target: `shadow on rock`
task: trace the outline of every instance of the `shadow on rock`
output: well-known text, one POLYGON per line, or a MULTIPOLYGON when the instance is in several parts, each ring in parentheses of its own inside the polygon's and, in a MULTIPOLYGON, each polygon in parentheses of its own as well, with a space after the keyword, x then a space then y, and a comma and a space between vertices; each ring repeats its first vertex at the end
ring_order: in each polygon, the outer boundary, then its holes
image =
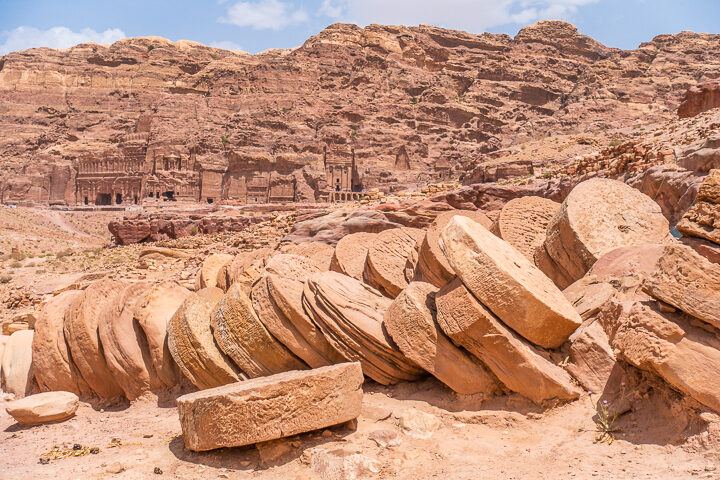
POLYGON ((353 433, 356 429, 356 421, 352 421, 324 429, 252 445, 230 448, 223 448, 206 452, 196 452, 186 449, 182 436, 175 437, 169 444, 170 451, 179 460, 211 467, 250 471, 255 470, 263 470, 273 467, 284 465, 302 457, 307 451, 318 446, 335 442, 342 442, 344 437, 353 433))

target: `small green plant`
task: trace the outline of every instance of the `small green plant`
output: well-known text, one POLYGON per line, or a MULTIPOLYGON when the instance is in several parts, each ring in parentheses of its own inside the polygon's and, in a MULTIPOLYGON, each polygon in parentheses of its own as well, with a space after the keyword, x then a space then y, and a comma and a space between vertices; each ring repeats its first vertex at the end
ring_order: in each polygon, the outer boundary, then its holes
POLYGON ((190 230, 190 235, 194 236, 198 234, 198 228, 196 226, 192 226, 190 230))
POLYGON ((621 143, 621 142, 617 140, 614 140, 609 143, 610 148, 611 147, 614 147, 620 145, 621 143))
POLYGON ((350 137, 355 137, 357 133, 357 130, 355 129, 350 130, 350 134, 349 132, 350 137))
MULTIPOLYGON (((612 444, 615 439, 615 434, 622 430, 615 426, 615 422, 622 412, 621 407, 629 398, 633 392, 627 392, 625 382, 622 382, 620 396, 617 402, 617 406, 613 409, 612 405, 606 400, 602 400, 596 404, 595 408, 597 415, 595 421, 598 433, 595 439, 595 443, 603 443, 612 444)), ((592 392, 588 392, 588 393, 592 401, 592 392)))
POLYGON ((547 171, 542 174, 543 178, 548 179, 552 177, 553 175, 551 171, 547 171))
POLYGON ((411 97, 410 101, 412 105, 413 104, 417 104, 419 101, 420 100, 416 97, 411 97))
POLYGON ((4 275, 0 276, 0 284, 5 284, 9 283, 12 279, 12 276, 8 275, 4 275))

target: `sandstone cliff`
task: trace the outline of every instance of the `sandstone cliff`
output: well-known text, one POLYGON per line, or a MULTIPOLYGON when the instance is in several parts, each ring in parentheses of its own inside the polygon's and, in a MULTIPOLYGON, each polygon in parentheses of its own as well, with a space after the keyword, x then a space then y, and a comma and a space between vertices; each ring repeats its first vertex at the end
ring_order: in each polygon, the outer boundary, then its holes
POLYGON ((135 203, 147 197, 250 202, 318 200, 323 192, 359 190, 376 187, 390 191, 457 175, 481 154, 497 150, 521 138, 564 131, 612 128, 673 117, 687 89, 709 78, 720 68, 720 35, 685 33, 660 36, 628 52, 603 46, 565 22, 549 21, 525 27, 513 38, 503 34, 472 34, 427 26, 415 27, 332 25, 294 50, 273 50, 254 55, 217 49, 186 41, 172 42, 156 37, 126 39, 107 46, 86 43, 66 50, 33 49, 0 57, 0 202, 31 201, 41 203, 135 203))

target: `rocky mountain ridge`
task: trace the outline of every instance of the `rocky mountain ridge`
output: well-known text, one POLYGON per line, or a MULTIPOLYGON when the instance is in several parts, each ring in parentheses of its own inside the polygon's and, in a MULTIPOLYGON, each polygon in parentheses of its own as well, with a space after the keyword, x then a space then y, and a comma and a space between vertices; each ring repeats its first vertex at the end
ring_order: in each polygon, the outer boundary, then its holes
POLYGON ((273 200, 316 201, 334 179, 327 165, 353 166, 345 189, 401 190, 460 175, 483 161, 483 155, 529 139, 562 132, 598 132, 672 118, 688 88, 717 76, 720 64, 720 36, 688 32, 659 36, 633 50, 610 49, 563 22, 545 21, 523 28, 514 38, 503 34, 472 34, 429 26, 415 27, 332 25, 293 50, 273 50, 254 55, 217 49, 186 41, 172 42, 156 37, 124 39, 109 46, 82 44, 67 50, 35 49, 0 56, 0 164, 0 190, 4 203, 22 200, 50 203, 93 203, 96 193, 106 192, 101 200, 115 203, 116 190, 90 174, 87 186, 78 180, 87 166, 111 160, 101 173, 132 174, 136 164, 142 174, 118 190, 124 201, 168 193, 192 200, 235 199, 241 203, 273 200))

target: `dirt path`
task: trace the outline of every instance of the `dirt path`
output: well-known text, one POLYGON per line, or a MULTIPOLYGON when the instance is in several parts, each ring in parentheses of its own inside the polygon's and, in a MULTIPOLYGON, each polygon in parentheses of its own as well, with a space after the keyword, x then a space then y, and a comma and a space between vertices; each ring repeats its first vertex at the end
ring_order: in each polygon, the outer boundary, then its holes
POLYGON ((176 408, 158 407, 156 399, 146 398, 127 408, 102 412, 83 405, 74 419, 64 423, 21 429, 3 412, 0 416, 0 450, 4 459, 0 479, 30 478, 60 480, 82 478, 145 479, 149 478, 204 479, 301 479, 336 480, 357 478, 470 480, 487 479, 651 479, 720 478, 720 458, 715 437, 707 431, 684 431, 675 442, 670 440, 677 425, 669 425, 662 412, 658 412, 658 422, 642 428, 631 426, 648 412, 627 417, 624 424, 630 434, 610 445, 595 443, 594 412, 587 398, 542 413, 522 399, 510 396, 474 410, 473 400, 461 399, 432 381, 387 388, 377 386, 366 388, 362 414, 356 429, 340 427, 293 437, 263 449, 263 457, 255 446, 202 453, 189 452, 184 448, 176 408), (416 438, 400 431, 398 417, 408 409, 429 413, 440 420, 439 429, 426 438, 416 438), (99 454, 55 460, 46 465, 38 463, 41 454, 62 443, 100 447, 99 454), (381 447, 373 438, 393 438, 394 447, 381 447), (345 473, 331 466, 345 458, 345 473))
POLYGON ((85 238, 94 238, 93 236, 79 229, 75 226, 67 221, 58 211, 46 211, 45 217, 62 231, 68 233, 79 236, 85 238))

